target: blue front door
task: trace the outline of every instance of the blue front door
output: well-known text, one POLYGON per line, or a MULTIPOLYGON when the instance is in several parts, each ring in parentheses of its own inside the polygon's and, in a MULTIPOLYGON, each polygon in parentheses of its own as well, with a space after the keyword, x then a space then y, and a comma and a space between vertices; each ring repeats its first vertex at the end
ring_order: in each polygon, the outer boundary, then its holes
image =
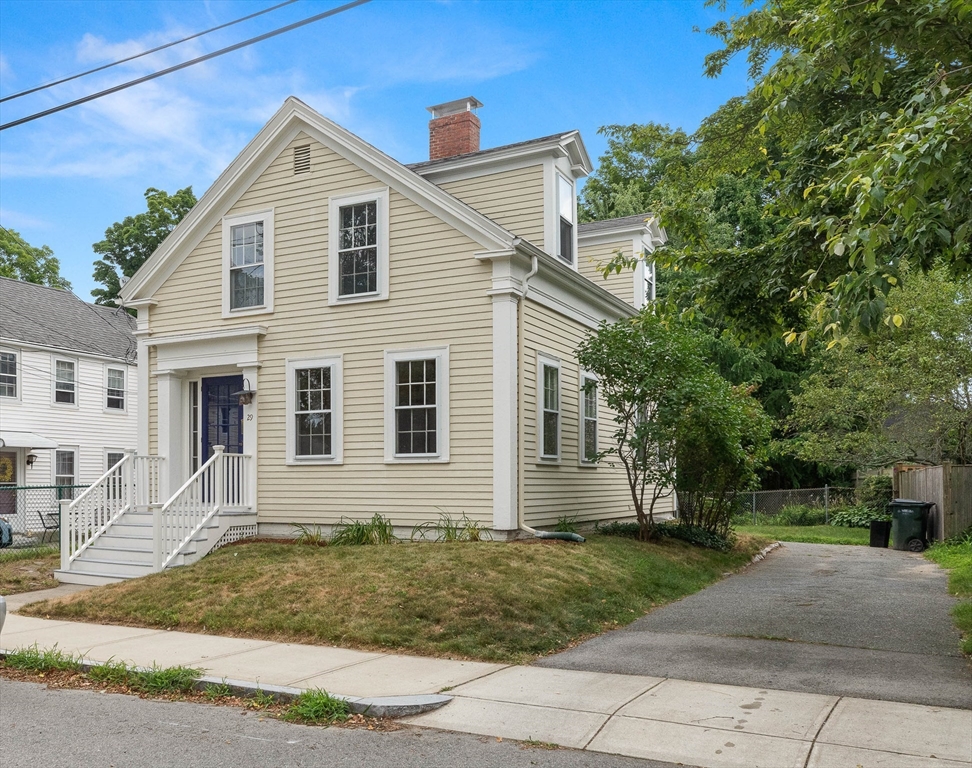
POLYGON ((226 376, 202 379, 202 437, 203 462, 213 455, 213 445, 224 445, 226 453, 243 453, 243 407, 239 405, 237 393, 243 389, 243 376, 226 376))

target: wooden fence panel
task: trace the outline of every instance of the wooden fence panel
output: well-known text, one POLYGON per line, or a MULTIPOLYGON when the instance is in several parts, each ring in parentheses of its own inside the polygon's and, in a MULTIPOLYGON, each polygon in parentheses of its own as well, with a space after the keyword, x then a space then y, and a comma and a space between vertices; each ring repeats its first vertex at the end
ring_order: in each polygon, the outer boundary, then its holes
POLYGON ((931 467, 899 469, 896 474, 897 497, 935 503, 929 522, 929 539, 939 541, 964 531, 972 525, 972 465, 946 465, 931 467))

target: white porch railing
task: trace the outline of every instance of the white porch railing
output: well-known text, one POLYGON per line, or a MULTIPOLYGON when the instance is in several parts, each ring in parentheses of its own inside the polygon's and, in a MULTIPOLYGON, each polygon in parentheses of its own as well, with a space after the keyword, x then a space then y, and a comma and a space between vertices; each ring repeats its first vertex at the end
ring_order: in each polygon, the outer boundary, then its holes
POLYGON ((224 446, 214 446, 214 454, 154 515, 153 545, 156 570, 167 568, 180 552, 209 521, 214 516, 223 510, 248 507, 248 485, 249 456, 242 454, 224 454, 224 446))
POLYGON ((138 456, 133 453, 126 453, 123 459, 108 470, 93 484, 72 501, 62 500, 61 505, 61 551, 62 569, 67 569, 71 563, 98 538, 125 512, 139 505, 158 503, 161 456, 138 456))

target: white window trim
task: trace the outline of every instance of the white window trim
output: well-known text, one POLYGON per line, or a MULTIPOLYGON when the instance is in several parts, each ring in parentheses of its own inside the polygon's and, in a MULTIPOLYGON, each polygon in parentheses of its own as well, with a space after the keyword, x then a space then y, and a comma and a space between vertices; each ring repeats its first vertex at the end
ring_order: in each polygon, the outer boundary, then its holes
POLYGON ((563 408, 563 380, 562 363, 560 359, 552 355, 539 351, 537 355, 535 376, 536 406, 536 457, 538 463, 547 464, 559 464, 562 460, 563 408), (543 431, 544 399, 544 381, 543 370, 544 366, 556 368, 558 373, 558 415, 557 455, 553 456, 543 454, 544 435, 543 431))
POLYGON ((595 452, 599 451, 600 437, 600 401, 599 381, 596 375, 580 367, 579 372, 579 397, 578 420, 579 427, 578 432, 578 461, 581 466, 588 467, 598 467, 597 463, 586 458, 585 441, 586 436, 585 409, 585 391, 584 386, 587 380, 592 380, 598 384, 595 401, 595 452))
POLYGON ((222 317, 227 318, 272 313, 274 302, 274 208, 224 216, 222 220, 222 317), (231 310, 231 284, 230 275, 231 253, 231 227, 263 221, 264 245, 264 302, 263 306, 231 310))
POLYGON ((286 464, 291 466, 329 464, 343 464, 343 356, 339 354, 310 358, 287 358, 286 363, 286 464), (332 451, 330 456, 296 456, 296 427, 294 418, 296 407, 296 389, 295 376, 297 369, 331 367, 331 377, 332 451))
POLYGON ((328 300, 330 305, 386 300, 389 296, 389 191, 387 187, 358 193, 330 197, 328 203, 329 208, 328 231, 328 300), (340 229, 339 214, 341 207, 374 201, 377 203, 377 292, 339 297, 339 233, 340 229))
POLYGON ((65 408, 78 409, 80 405, 80 365, 78 359, 61 355, 53 355, 51 359, 51 402, 53 406, 60 408, 65 408), (56 399, 57 387, 57 361, 68 362, 74 364, 74 403, 69 403, 58 402, 56 399))
POLYGON ((129 400, 128 384, 129 380, 127 366, 123 365, 109 364, 105 364, 103 371, 103 381, 102 404, 103 412, 111 414, 127 414, 128 410, 129 400), (107 406, 108 396, 108 369, 119 370, 123 373, 123 409, 111 408, 107 406))
POLYGON ((0 347, 0 352, 8 354, 12 354, 15 356, 16 370, 15 384, 16 390, 16 395, 12 397, 0 395, 0 401, 5 403, 20 402, 22 399, 23 386, 22 388, 23 376, 23 357, 22 350, 9 347, 0 347))
POLYGON ((444 346, 397 350, 385 350, 384 355, 385 393, 384 397, 385 463, 445 463, 450 461, 449 437, 450 433, 449 374, 449 346, 444 346), (396 391, 396 375, 395 364, 401 361, 420 360, 423 359, 436 359, 436 417, 437 431, 436 440, 438 451, 434 454, 414 455, 396 455, 396 422, 395 413, 396 391))
POLYGON ((117 448, 105 448, 103 452, 104 464, 103 463, 105 473, 114 465, 109 465, 109 454, 122 454, 123 458, 127 452, 125 449, 117 448))
POLYGON ((60 452, 72 452, 74 457, 74 481, 71 485, 80 485, 79 478, 79 447, 70 445, 58 445, 58 447, 52 451, 51 460, 51 484, 57 486, 57 454, 60 452))

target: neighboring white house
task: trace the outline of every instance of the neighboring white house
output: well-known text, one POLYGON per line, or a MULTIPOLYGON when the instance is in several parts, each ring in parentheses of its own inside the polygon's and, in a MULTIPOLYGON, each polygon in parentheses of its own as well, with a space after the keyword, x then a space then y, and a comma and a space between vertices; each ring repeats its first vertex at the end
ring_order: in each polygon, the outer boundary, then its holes
POLYGON ((610 441, 614 426, 603 399, 583 386, 594 377, 577 365, 574 348, 597 324, 633 315, 653 294, 651 267, 602 279, 594 265, 614 252, 651 252, 665 237, 649 215, 577 226, 576 184, 593 167, 577 130, 480 151, 477 100, 470 98, 430 108, 430 161, 403 165, 291 97, 239 155, 122 291, 123 303, 138 310, 139 456, 125 462, 104 488, 75 501, 65 515, 61 579, 98 583, 193 561, 225 540, 248 535, 292 535, 296 524, 329 526, 381 513, 405 534, 415 525, 463 514, 502 539, 570 517, 579 522, 628 518, 634 514, 623 468, 589 460, 610 441))
POLYGON ((0 515, 14 523, 15 530, 37 530, 39 512, 52 512, 57 506, 46 501, 55 494, 12 492, 3 488, 91 485, 128 451, 134 450, 137 444, 136 345, 133 319, 126 311, 85 303, 71 292, 0 277, 0 515))

